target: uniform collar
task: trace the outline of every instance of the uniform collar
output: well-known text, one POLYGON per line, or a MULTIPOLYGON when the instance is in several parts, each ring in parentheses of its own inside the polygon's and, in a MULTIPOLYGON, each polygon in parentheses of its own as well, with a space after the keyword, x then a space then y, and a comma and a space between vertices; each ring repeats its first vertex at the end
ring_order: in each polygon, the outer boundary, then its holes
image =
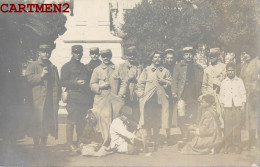
POLYGON ((99 65, 103 62, 99 59, 95 61, 94 60, 90 60, 89 64, 92 64, 97 65, 98 64, 99 65))
POLYGON ((125 63, 128 69, 133 68, 137 68, 138 64, 139 63, 135 62, 132 64, 127 60, 126 59, 125 63))
POLYGON ((155 72, 157 68, 158 69, 160 70, 158 71, 163 71, 164 67, 162 65, 158 67, 153 64, 150 66, 152 71, 155 72))
POLYGON ((81 64, 81 62, 79 61, 77 61, 73 58, 72 57, 70 61, 73 63, 77 64, 81 64))
POLYGON ((186 62, 185 60, 181 60, 180 64, 183 66, 188 66, 190 64, 194 64, 194 60, 193 60, 190 62, 186 62))
POLYGON ((112 62, 108 65, 107 65, 102 62, 100 65, 101 68, 104 69, 108 68, 109 67, 113 69, 115 69, 115 66, 112 62))

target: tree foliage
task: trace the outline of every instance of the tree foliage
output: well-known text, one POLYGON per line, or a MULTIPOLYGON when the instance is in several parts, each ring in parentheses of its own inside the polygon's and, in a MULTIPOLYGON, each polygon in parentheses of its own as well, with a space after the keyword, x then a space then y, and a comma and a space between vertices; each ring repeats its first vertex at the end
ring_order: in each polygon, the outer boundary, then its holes
POLYGON ((190 45, 197 46, 201 44, 205 44, 210 47, 223 47, 225 50, 230 51, 239 52, 244 45, 252 45, 252 49, 257 49, 257 43, 259 31, 257 4, 257 0, 223 0, 219 1, 203 0, 191 1, 193 2, 182 0, 152 0, 154 1, 143 0, 139 5, 130 12, 125 14, 125 23, 123 26, 123 30, 126 35, 123 38, 124 46, 125 48, 131 45, 136 45, 141 55, 145 57, 154 50, 163 50, 169 48, 181 49, 182 47, 190 45))
MULTIPOLYGON (((18 63, 25 60, 28 54, 34 54, 34 52, 41 42, 54 42, 58 37, 58 36, 63 34, 66 30, 65 25, 66 21, 66 17, 61 13, 0 13, 0 58, 5 61, 10 61, 18 63)), ((9 0, 6 2, 6 0, 0 0, 0 4, 4 3, 9 3, 7 4, 14 3, 14 4, 21 3, 25 3, 25 0, 20 1, 14 0, 9 0)))

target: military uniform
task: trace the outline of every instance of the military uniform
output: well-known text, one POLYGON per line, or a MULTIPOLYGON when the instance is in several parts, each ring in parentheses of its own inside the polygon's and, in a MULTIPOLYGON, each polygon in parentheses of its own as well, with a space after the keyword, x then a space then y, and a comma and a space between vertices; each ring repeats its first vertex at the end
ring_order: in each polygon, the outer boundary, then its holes
POLYGON ((163 66, 157 67, 153 64, 145 68, 140 77, 138 81, 137 89, 138 89, 137 93, 140 98, 140 118, 139 125, 144 127, 147 128, 160 127, 165 129, 170 127, 169 126, 168 118, 169 116, 169 103, 167 94, 165 90, 166 87, 170 85, 171 80, 171 76, 169 71, 165 68, 163 66), (166 80, 168 82, 164 85, 159 84, 157 80, 158 78, 162 78, 166 80))
MULTIPOLYGON (((33 116, 33 136, 35 145, 39 145, 39 138, 41 138, 41 144, 46 145, 48 134, 51 134, 53 137, 58 138, 58 115, 59 103, 61 92, 60 82, 57 68, 48 60, 44 61, 39 58, 38 60, 28 65, 26 72, 27 79, 32 89, 33 107, 34 111, 33 116), (41 76, 43 71, 46 68, 49 72, 43 77, 41 76)), ((40 49, 51 50, 50 45, 40 45, 40 49)))
MULTIPOLYGON (((95 68, 99 66, 102 63, 100 59, 95 60, 91 59, 89 63, 85 65, 85 66, 87 70, 90 75, 90 79, 95 68)), ((99 48, 95 47, 91 48, 90 49, 90 55, 94 54, 98 54, 99 56, 99 48)), ((89 95, 91 102, 91 107, 92 109, 93 105, 95 93, 91 91, 89 94, 89 95)))
POLYGON ((218 62, 217 64, 213 66, 211 65, 207 67, 204 71, 202 86, 202 93, 205 94, 213 94, 215 92, 213 84, 220 87, 220 85, 223 79, 225 79, 226 75, 226 65, 224 63, 218 62))
POLYGON ((142 67, 136 62, 135 57, 137 56, 136 47, 134 46, 130 46, 132 47, 127 48, 126 52, 126 56, 122 57, 122 59, 124 59, 128 58, 130 60, 125 60, 125 62, 120 64, 118 68, 116 68, 115 73, 119 76, 120 80, 121 81, 125 80, 127 82, 127 86, 125 90, 122 90, 123 93, 125 97, 125 105, 126 105, 132 108, 133 112, 132 119, 136 122, 140 121, 139 120, 140 113, 139 108, 139 103, 138 98, 136 94, 136 87, 137 81, 142 71, 142 67))
MULTIPOLYGON (((224 128, 224 123, 221 108, 219 101, 219 93, 221 82, 225 79, 226 75, 226 64, 220 62, 216 62, 218 63, 214 65, 209 65, 208 67, 204 69, 204 72, 202 86, 202 94, 211 94, 215 97, 216 103, 216 107, 215 105, 218 114, 222 117, 218 118, 220 119, 222 128, 224 128)), ((220 53, 220 49, 218 48, 211 48, 210 51, 210 55, 208 56, 220 58, 219 57, 220 53)))
MULTIPOLYGON (((187 130, 185 126, 186 122, 192 124, 197 123, 198 119, 197 120, 198 110, 198 97, 199 97, 201 93, 201 89, 203 73, 203 68, 198 64, 192 61, 188 63, 187 61, 187 64, 184 60, 175 66, 175 68, 173 74, 172 85, 171 89, 172 91, 173 97, 175 96, 178 100, 182 100, 185 102, 186 106, 186 111, 185 116, 180 116, 179 112, 178 114, 178 125, 181 129, 184 136, 187 137, 187 130)), ((176 110, 177 112, 176 105, 174 110, 176 113, 176 110)))
POLYGON ((66 127, 67 135, 67 141, 71 144, 73 140, 73 133, 74 125, 76 125, 77 139, 79 140, 81 134, 84 127, 84 121, 86 113, 91 107, 91 100, 89 96, 90 92, 89 84, 90 76, 89 72, 86 69, 83 63, 72 58, 69 62, 63 65, 61 71, 61 83, 62 87, 65 87, 67 92, 68 92, 68 100, 66 108, 68 113, 67 122, 67 129, 66 127), (77 80, 83 80, 87 82, 83 85, 81 85, 77 84, 77 80))
MULTIPOLYGON (((109 128, 113 119, 119 116, 119 111, 124 104, 124 99, 118 96, 119 94, 123 96, 123 93, 118 91, 119 90, 124 90, 126 86, 126 82, 122 81, 124 82, 119 83, 119 78, 116 74, 114 76, 115 66, 111 61, 108 65, 101 63, 101 65, 94 69, 90 82, 90 85, 91 89, 95 94, 95 96, 93 106, 93 112, 97 118, 99 131, 101 131, 103 139, 104 140, 103 145, 108 146, 110 141, 109 132, 109 128), (109 83, 109 86, 105 88, 101 88, 100 84, 101 85, 105 83, 109 83)), ((103 54, 112 54, 110 50, 109 51, 105 50, 103 54)))

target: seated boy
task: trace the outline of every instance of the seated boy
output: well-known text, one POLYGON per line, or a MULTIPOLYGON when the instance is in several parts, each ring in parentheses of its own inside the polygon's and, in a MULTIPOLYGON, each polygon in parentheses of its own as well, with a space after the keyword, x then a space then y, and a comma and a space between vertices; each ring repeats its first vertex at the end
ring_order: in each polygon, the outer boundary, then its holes
POLYGON ((208 94, 203 96, 202 97, 200 103, 202 111, 202 114, 198 127, 190 127, 191 133, 195 134, 195 138, 189 143, 183 147, 184 148, 180 151, 184 154, 203 154, 214 153, 214 149, 222 142, 222 137, 220 127, 219 115, 215 110, 214 108, 215 100, 214 96, 208 94))
POLYGON ((110 127, 111 144, 110 145, 112 150, 122 153, 133 154, 137 154, 139 151, 138 143, 140 144, 142 141, 142 139, 138 138, 135 134, 129 131, 129 130, 133 124, 129 119, 130 118, 132 114, 132 110, 130 107, 126 106, 125 106, 121 108, 120 115, 118 118, 114 119, 110 127))

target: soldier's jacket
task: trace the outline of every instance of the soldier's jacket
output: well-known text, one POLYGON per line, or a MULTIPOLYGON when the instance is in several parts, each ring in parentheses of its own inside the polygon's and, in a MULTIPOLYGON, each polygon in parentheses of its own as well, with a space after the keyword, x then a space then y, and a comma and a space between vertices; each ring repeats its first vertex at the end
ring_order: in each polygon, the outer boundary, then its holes
POLYGON ((213 83, 214 84, 220 87, 222 81, 225 79, 226 75, 226 65, 223 63, 219 62, 219 63, 213 66, 211 65, 207 67, 204 71, 202 86, 202 94, 210 94, 214 93, 213 87, 213 83))
MULTIPOLYGON (((49 118, 51 118, 48 122, 50 129, 50 134, 56 138, 58 137, 58 112, 59 106, 58 104, 61 97, 61 90, 57 67, 55 66, 50 62, 49 62, 47 66, 44 65, 41 60, 38 60, 28 65, 26 72, 27 79, 30 86, 31 86, 32 92, 34 113, 32 117, 40 126, 38 127, 41 127, 42 121, 47 121, 45 120, 44 119, 44 115, 45 107, 51 108, 53 109, 48 111, 49 118), (42 79, 41 76, 44 67, 48 67, 49 74, 48 72, 47 76, 48 79, 42 79), (53 106, 45 106, 46 102, 47 96, 52 96, 52 102, 53 106), (51 91, 47 92, 48 85, 51 85, 51 91), (49 93, 51 94, 46 94, 49 93)), ((38 128, 35 130, 40 131, 38 128)))
POLYGON ((97 67, 102 63, 101 60, 97 59, 99 60, 95 61, 91 60, 88 64, 85 65, 86 68, 90 74, 90 76, 91 76, 95 68, 97 67))
POLYGON ((166 90, 167 86, 169 86, 171 82, 171 76, 169 71, 165 68, 163 66, 157 67, 152 64, 144 69, 138 81, 137 88, 137 94, 140 98, 140 118, 139 125, 142 126, 144 125, 144 115, 145 105, 148 100, 156 93, 157 93, 158 99, 158 104, 162 105, 161 111, 160 112, 162 113, 161 120, 162 125, 160 126, 163 128, 168 128, 169 126, 168 117, 169 119, 169 105, 168 96, 165 90, 166 90), (158 78, 163 79, 167 82, 163 85, 159 84, 158 82, 158 78))
POLYGON ((90 90, 89 86, 90 76, 89 72, 88 72, 83 63, 79 62, 78 62, 72 58, 69 62, 63 65, 61 71, 61 83, 62 87, 66 87, 66 91, 70 92, 69 93, 68 102, 83 103, 89 103, 90 101, 89 96, 90 90), (77 84, 77 80, 85 80, 87 84, 83 85, 79 85, 77 84))
MULTIPOLYGON (((98 59, 99 60, 95 61, 92 60, 87 64, 85 66, 90 75, 90 79, 95 68, 99 66, 102 62, 102 61, 98 59)), ((95 93, 92 91, 90 91, 89 95, 91 102, 90 100, 91 105, 91 109, 93 106, 95 93)))
POLYGON ((102 63, 101 64, 101 65, 96 68, 93 72, 90 83, 91 90, 96 94, 100 95, 101 94, 105 94, 110 92, 116 95, 120 94, 123 95, 123 93, 121 92, 118 91, 120 90, 124 90, 127 88, 121 88, 121 86, 126 86, 126 83, 124 82, 119 83, 119 77, 115 72, 114 74, 115 69, 115 65, 112 63, 109 65, 108 66, 102 63), (99 86, 101 84, 106 83, 106 82, 110 84, 110 88, 105 89, 101 90, 99 86))
POLYGON ((119 65, 119 66, 115 71, 114 76, 117 76, 120 80, 120 82, 125 81, 127 82, 127 86, 123 87, 119 90, 120 93, 126 97, 126 101, 130 100, 131 101, 136 100, 137 97, 136 96, 135 92, 137 81, 140 76, 142 69, 138 64, 131 65, 131 64, 127 61, 123 63, 119 65))
POLYGON ((116 66, 112 63, 108 65, 101 63, 101 65, 94 69, 90 82, 90 85, 91 89, 95 94, 95 96, 93 106, 93 110, 92 110, 95 115, 97 119, 97 130, 98 128, 100 132, 101 131, 104 142, 103 144, 108 144, 109 140, 109 128, 111 123, 113 119, 119 116, 119 112, 121 108, 124 104, 124 100, 120 97, 119 98, 118 94, 123 95, 118 91, 121 89, 123 90, 127 88, 121 88, 127 86, 126 82, 119 82, 119 77, 115 74, 114 76, 115 67, 116 66), (100 89, 100 85, 105 83, 109 83, 110 87, 104 89, 100 89))
MULTIPOLYGON (((186 82, 187 78, 187 64, 183 62, 179 62, 181 63, 176 64, 173 72, 172 83, 171 89, 173 94, 175 94, 179 97, 177 98, 181 98, 186 82)), ((203 76, 203 68, 198 64, 194 62, 193 62, 195 77, 195 82, 193 83, 195 88, 193 92, 190 93, 195 97, 198 97, 201 93, 202 80, 203 76)))

